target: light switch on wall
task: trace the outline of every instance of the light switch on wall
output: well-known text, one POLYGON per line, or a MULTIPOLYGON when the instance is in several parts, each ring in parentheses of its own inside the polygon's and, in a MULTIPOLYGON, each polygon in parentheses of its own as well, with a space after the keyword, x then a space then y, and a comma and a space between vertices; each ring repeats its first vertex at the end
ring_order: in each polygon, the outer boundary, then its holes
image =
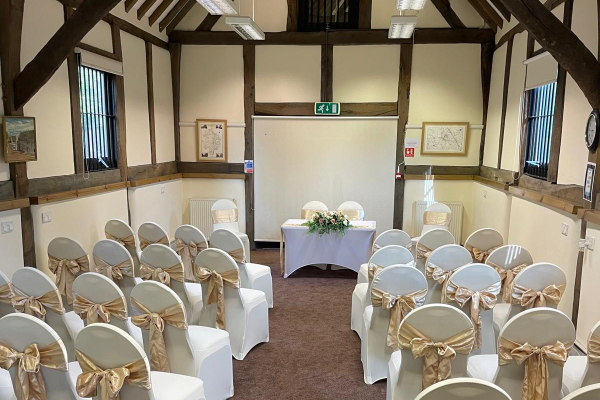
POLYGON ((161 186, 161 194, 164 194, 165 192, 165 186, 161 186))
POLYGON ((568 229, 569 227, 567 223, 562 223, 561 227, 561 231, 562 235, 567 236, 568 236, 568 229))
POLYGON ((14 228, 13 222, 11 219, 10 221, 6 221, 1 223, 0 226, 0 230, 2 234, 12 233, 10 232, 12 232, 14 228))
POLYGON ((49 212, 43 212, 42 215, 42 223, 50 223, 51 221, 51 213, 49 212))

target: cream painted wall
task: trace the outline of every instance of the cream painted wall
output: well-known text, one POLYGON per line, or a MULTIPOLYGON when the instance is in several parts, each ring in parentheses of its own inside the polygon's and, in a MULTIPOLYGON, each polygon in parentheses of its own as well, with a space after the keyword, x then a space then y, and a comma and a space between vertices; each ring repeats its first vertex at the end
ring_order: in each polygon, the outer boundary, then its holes
POLYGON ((175 161, 174 121, 173 106, 173 96, 170 57, 169 51, 153 46, 152 52, 154 101, 155 121, 156 155, 157 163, 175 161))
POLYGON ((487 118, 486 129, 485 147, 484 152, 483 165, 496 168, 497 164, 498 155, 502 108, 504 79, 507 48, 506 44, 495 51, 493 59, 491 81, 489 103, 487 118))
POLYGON ((13 225, 13 231, 10 233, 0 235, 0 254, 2 255, 0 258, 0 270, 10 278, 16 270, 24 266, 23 259, 22 234, 21 223, 21 218, 20 209, 12 210, 0 212, 0 223, 12 221, 13 225))
POLYGON ((100 21, 84 38, 81 42, 96 47, 109 52, 113 52, 112 37, 111 27, 108 23, 104 21, 100 21))
POLYGON ((198 28, 199 25, 204 19, 208 14, 205 8, 200 5, 199 3, 195 3, 194 5, 182 20, 176 27, 177 30, 194 31, 198 28))
POLYGON ((255 84, 256 102, 315 102, 320 100, 321 78, 321 46, 256 46, 256 80, 255 84))
POLYGON ((498 230, 502 235, 506 243, 509 235, 510 216, 511 212, 512 196, 507 193, 476 182, 473 182, 473 222, 472 227, 473 231, 483 228, 492 228, 498 230))
MULTIPOLYGON (((592 328, 600 319, 600 309, 597 302, 598 289, 597 284, 600 280, 600 270, 597 265, 600 265, 600 253, 597 247, 595 251, 585 250, 582 269, 581 296, 579 314, 577 324, 577 338, 576 342, 583 350, 587 349, 587 344, 588 336, 592 328)), ((600 240, 600 226, 592 223, 588 223, 586 232, 586 236, 592 236, 600 240)))

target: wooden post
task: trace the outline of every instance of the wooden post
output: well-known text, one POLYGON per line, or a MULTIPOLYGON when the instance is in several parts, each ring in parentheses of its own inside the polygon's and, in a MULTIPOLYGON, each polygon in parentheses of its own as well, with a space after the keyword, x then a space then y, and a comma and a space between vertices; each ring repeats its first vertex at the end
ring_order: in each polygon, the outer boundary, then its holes
POLYGON ((501 169, 501 165, 503 149, 504 134, 506 122, 507 105, 509 86, 511 65, 513 45, 514 41, 514 37, 510 38, 507 44, 507 50, 504 75, 503 97, 502 101, 501 122, 499 140, 499 144, 497 166, 498 169, 501 169))
MULTIPOLYGON (((124 76, 115 75, 115 84, 117 100, 117 118, 118 136, 117 140, 118 166, 120 170, 122 181, 127 181, 128 177, 128 169, 126 143, 126 120, 125 97, 124 76)), ((120 28, 114 24, 111 26, 113 50, 119 61, 123 61, 122 46, 120 32, 120 28)))
POLYGON ((487 118, 489 103, 491 80, 492 68, 495 45, 492 43, 485 43, 481 45, 481 78, 482 84, 483 110, 482 123, 484 127, 481 136, 479 156, 479 166, 483 165, 483 161, 486 135, 487 118))
POLYGON ((180 132, 179 122, 180 124, 180 78, 181 56, 181 44, 170 43, 169 48, 171 63, 172 86, 173 96, 174 131, 175 149, 175 161, 180 163, 181 159, 180 132))
POLYGON ((149 126, 150 136, 151 158, 151 164, 156 165, 156 132, 155 117, 154 100, 153 77, 153 67, 152 44, 145 41, 146 55, 147 88, 148 104, 149 126))
MULTIPOLYGON (((245 147, 244 156, 245 160, 254 160, 254 139, 252 115, 254 115, 255 109, 255 45, 243 45, 243 51, 244 81, 244 103, 245 125, 244 137, 245 139, 245 147)), ((245 206, 246 214, 246 231, 250 243, 251 249, 255 249, 254 234, 254 174, 246 174, 245 184, 246 202, 245 206)))
POLYGON ((371 29, 372 11, 372 0, 359 0, 359 6, 358 29, 371 29))
POLYGON ((333 45, 322 45, 321 48, 322 49, 321 56, 321 101, 328 102, 333 101, 333 45))
POLYGON ((298 4, 297 0, 287 0, 288 8, 288 15, 287 20, 286 31, 290 32, 294 32, 298 30, 298 4))

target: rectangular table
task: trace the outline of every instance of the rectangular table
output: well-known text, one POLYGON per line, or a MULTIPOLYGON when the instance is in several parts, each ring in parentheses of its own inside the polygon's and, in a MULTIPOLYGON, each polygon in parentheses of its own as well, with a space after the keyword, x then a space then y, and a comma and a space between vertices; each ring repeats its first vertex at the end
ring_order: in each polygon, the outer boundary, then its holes
POLYGON ((361 264, 368 262, 372 252, 372 247, 375 239, 376 221, 351 221, 354 227, 346 230, 344 236, 334 233, 321 236, 317 233, 308 234, 308 227, 302 225, 307 220, 299 219, 289 219, 281 227, 280 258, 282 276, 286 278, 301 267, 317 264, 329 264, 342 266, 358 272, 361 264))

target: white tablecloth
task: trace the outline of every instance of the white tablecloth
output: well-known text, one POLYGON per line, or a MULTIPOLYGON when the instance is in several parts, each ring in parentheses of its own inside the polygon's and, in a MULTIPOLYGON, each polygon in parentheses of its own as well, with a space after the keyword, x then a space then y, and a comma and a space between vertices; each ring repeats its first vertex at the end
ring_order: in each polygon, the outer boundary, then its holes
POLYGON ((368 262, 371 255, 376 229, 376 221, 352 221, 353 228, 347 229, 343 237, 336 233, 320 236, 316 233, 307 234, 308 227, 300 226, 307 220, 297 219, 289 219, 281 227, 282 236, 280 248, 281 256, 281 267, 282 273, 285 278, 300 268, 308 265, 321 264, 329 264, 342 266, 358 272, 361 264, 368 262), (283 245, 285 241, 285 252, 283 245))

